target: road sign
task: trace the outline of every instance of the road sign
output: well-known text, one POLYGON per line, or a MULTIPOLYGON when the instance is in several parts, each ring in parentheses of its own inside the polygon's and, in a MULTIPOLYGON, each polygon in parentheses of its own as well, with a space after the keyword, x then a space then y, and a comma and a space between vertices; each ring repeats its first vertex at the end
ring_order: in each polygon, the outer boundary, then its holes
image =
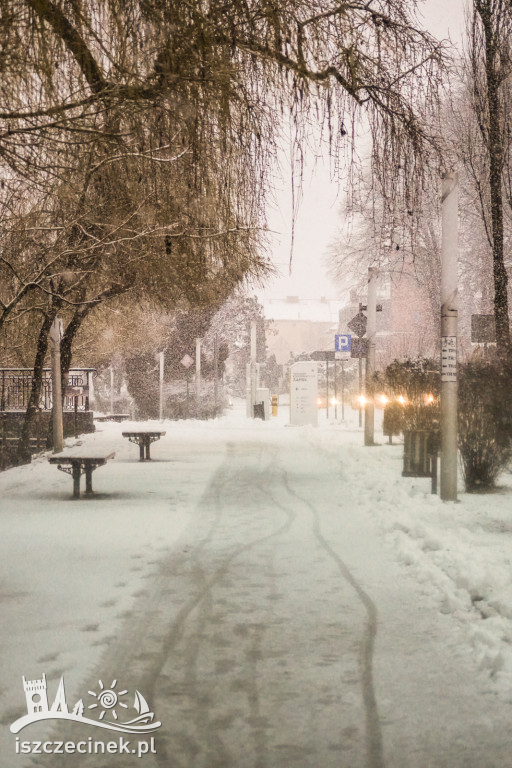
POLYGON ((367 352, 368 340, 366 339, 359 338, 353 340, 351 348, 351 358, 364 358, 367 356, 367 352))
POLYGON ((366 331, 367 321, 367 317, 360 311, 347 325, 350 330, 353 331, 356 336, 360 337, 364 336, 366 331))
POLYGON ((352 338, 350 334, 336 334, 334 338, 335 340, 335 352, 349 352, 351 349, 351 344, 352 338))
POLYGON ((310 360, 317 361, 323 361, 321 362, 331 361, 335 359, 335 350, 318 350, 313 352, 309 354, 310 360))
POLYGON ((180 361, 183 366, 188 369, 193 363, 194 361, 193 359, 190 355, 186 354, 185 355, 180 361))

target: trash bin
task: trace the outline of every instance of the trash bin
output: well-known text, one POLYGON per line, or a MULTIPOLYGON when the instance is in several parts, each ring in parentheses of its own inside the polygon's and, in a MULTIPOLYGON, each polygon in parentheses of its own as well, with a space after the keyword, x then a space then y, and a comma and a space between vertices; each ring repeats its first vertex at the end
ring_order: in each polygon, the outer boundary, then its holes
POLYGON ((439 432, 432 430, 404 430, 404 444, 403 467, 402 476, 407 477, 428 477, 432 478, 432 493, 436 493, 437 487, 437 457, 439 445, 439 432))
POLYGON ((437 433, 430 430, 404 430, 403 476, 416 477, 432 477, 432 456, 437 453, 437 433))
POLYGON ((264 402, 260 402, 262 403, 255 403, 253 407, 253 414, 254 418, 260 418, 265 421, 265 413, 264 402))

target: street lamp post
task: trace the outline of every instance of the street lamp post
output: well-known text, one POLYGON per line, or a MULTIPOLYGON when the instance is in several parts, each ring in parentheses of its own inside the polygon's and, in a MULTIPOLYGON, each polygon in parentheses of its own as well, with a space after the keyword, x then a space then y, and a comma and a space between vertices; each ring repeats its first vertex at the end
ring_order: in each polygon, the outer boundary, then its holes
POLYGON ((56 318, 53 322, 49 333, 51 342, 52 383, 52 419, 53 441, 53 452, 58 453, 62 452, 64 446, 63 437, 63 419, 62 396, 61 373, 61 360, 60 347, 62 336, 62 319, 56 318))
POLYGON ((364 442, 365 446, 370 446, 374 445, 374 427, 373 376, 375 372, 376 319, 377 306, 376 295, 377 269, 369 267, 368 274, 367 331, 366 388, 367 400, 365 407, 364 442))

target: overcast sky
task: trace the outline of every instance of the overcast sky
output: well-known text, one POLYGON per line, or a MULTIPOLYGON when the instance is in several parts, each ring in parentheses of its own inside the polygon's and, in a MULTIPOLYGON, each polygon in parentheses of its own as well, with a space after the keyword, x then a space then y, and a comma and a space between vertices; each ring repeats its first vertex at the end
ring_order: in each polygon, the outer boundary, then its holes
MULTIPOLYGON (((272 253, 273 260, 282 277, 269 282, 263 291, 257 291, 260 300, 297 295, 305 299, 325 297, 333 299, 345 299, 325 273, 324 255, 337 230, 340 206, 345 193, 330 178, 328 158, 315 163, 311 158, 304 175, 303 196, 296 223, 293 255, 292 276, 288 275, 291 233, 291 185, 289 174, 279 183, 278 202, 279 208, 270 212, 269 220, 270 228, 277 233, 273 238, 272 253)), ((441 39, 450 38, 457 47, 461 48, 464 23, 464 8, 469 0, 425 0, 421 7, 425 25, 433 35, 441 39)))

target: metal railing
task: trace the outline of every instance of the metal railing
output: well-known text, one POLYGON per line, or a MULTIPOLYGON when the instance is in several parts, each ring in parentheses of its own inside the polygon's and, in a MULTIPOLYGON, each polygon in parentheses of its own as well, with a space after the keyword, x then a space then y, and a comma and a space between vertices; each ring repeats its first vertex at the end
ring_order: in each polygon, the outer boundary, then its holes
MULTIPOLYGON (((0 412, 15 411, 26 411, 31 392, 33 377, 33 369, 21 368, 2 368, 0 372, 0 412)), ((68 385, 65 389, 63 401, 63 409, 68 411, 81 410, 89 411, 89 394, 92 375, 95 369, 87 368, 74 368, 69 371, 68 385)), ((45 368, 43 372, 43 377, 38 407, 43 411, 50 411, 52 407, 52 390, 51 369, 45 368)))

